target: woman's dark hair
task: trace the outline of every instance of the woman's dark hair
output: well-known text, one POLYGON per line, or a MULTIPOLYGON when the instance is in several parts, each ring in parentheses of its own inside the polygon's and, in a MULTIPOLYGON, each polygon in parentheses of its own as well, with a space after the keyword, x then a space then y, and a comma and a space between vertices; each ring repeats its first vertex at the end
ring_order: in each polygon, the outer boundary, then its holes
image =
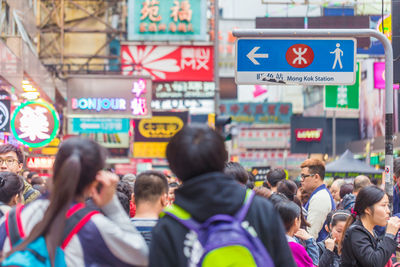
MULTIPOLYGON (((302 208, 302 204, 301 200, 297 197, 297 191, 298 189, 296 183, 290 180, 283 180, 277 183, 277 192, 282 194, 286 196, 287 198, 295 203, 301 208, 302 208)), ((305 217, 302 212, 301 215, 301 228, 305 228, 310 226, 310 224, 306 221, 305 217)))
POLYGON ((133 189, 129 183, 121 180, 121 181, 118 182, 116 190, 118 191, 116 192, 120 192, 126 195, 129 201, 130 201, 133 193, 133 189))
POLYGON ((225 146, 223 137, 214 130, 204 125, 198 125, 194 124, 185 126, 176 134, 172 137, 167 146, 166 155, 170 168, 180 180, 184 181, 200 175, 212 172, 223 172, 228 156, 225 146))
POLYGON ((344 183, 346 184, 343 184, 340 188, 339 194, 341 199, 343 199, 345 195, 349 194, 353 192, 353 184, 349 183, 344 183))
POLYGON ((293 181, 287 180, 283 180, 277 183, 277 192, 284 194, 289 200, 293 201, 297 193, 297 186, 293 181))
POLYGON ((34 227, 29 235, 23 242, 10 251, 8 255, 18 250, 24 249, 27 245, 41 236, 45 236, 51 262, 54 263, 55 248, 62 242, 62 235, 65 224, 65 215, 75 197, 82 196, 85 190, 96 178, 97 173, 104 168, 105 160, 105 151, 100 145, 93 141, 85 138, 76 137, 65 140, 61 145, 56 156, 53 171, 52 187, 50 187, 50 203, 41 221, 34 227))
POLYGON ((226 163, 224 171, 225 174, 232 177, 233 178, 238 182, 244 185, 246 185, 249 179, 248 173, 244 168, 243 166, 236 162, 230 162, 226 163))
POLYGON ((23 178, 20 176, 14 173, 10 172, 0 172, 0 201, 4 203, 5 204, 9 204, 13 197, 14 197, 18 194, 22 194, 22 193, 24 189, 24 185, 23 178))
MULTIPOLYGON (((361 189, 357 195, 354 207, 351 216, 349 216, 346 222, 344 233, 346 232, 349 227, 353 224, 356 219, 361 217, 365 214, 365 210, 370 207, 373 214, 374 210, 372 208, 375 204, 382 200, 385 195, 385 191, 374 185, 370 185, 372 186, 367 186, 361 189)), ((343 235, 340 243, 342 246, 345 234, 343 235)), ((341 246, 338 248, 341 249, 341 246)))
POLYGON ((331 229, 331 228, 336 226, 338 222, 346 222, 349 217, 350 216, 351 216, 350 212, 347 210, 338 210, 334 211, 331 211, 327 216, 327 217, 326 221, 330 223, 328 223, 328 228, 331 229))
POLYGON ((278 183, 280 181, 284 180, 286 176, 286 174, 284 170, 279 168, 275 169, 273 169, 268 172, 267 175, 267 180, 271 187, 275 187, 278 183))
POLYGON ((295 203, 291 201, 282 201, 275 206, 284 224, 287 233, 294 224, 296 218, 299 218, 301 214, 301 208, 295 203))

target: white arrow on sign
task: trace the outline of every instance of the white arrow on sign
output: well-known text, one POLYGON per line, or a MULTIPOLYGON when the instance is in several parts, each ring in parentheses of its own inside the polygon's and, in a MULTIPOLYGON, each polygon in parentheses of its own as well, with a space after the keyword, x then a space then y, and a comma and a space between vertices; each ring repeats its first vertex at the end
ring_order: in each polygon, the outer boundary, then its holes
POLYGON ((255 65, 259 65, 260 63, 254 58, 268 58, 269 56, 269 54, 255 54, 258 50, 261 47, 254 47, 247 55, 247 56, 255 65))

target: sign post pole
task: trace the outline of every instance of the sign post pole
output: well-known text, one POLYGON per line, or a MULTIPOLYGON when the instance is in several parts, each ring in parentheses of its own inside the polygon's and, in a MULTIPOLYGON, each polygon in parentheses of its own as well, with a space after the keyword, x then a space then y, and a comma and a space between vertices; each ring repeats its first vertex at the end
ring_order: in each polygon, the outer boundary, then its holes
POLYGON ((393 98, 394 94, 393 85, 393 54, 392 45, 385 35, 375 30, 369 29, 241 29, 233 30, 233 36, 240 38, 259 38, 282 37, 305 37, 309 38, 328 37, 373 37, 379 40, 383 45, 385 53, 385 191, 389 197, 391 209, 392 209, 393 187, 393 98))

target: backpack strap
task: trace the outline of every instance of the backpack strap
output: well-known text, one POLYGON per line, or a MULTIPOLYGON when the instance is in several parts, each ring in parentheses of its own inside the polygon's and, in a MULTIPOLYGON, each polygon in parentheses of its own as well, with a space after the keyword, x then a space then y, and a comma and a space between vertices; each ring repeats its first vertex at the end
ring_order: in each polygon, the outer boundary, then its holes
POLYGON ((30 196, 36 192, 36 190, 32 188, 30 188, 30 190, 29 188, 27 192, 25 192, 25 194, 23 196, 25 201, 29 199, 30 196))
POLYGON ((10 246, 11 248, 22 239, 25 237, 25 233, 22 226, 21 216, 21 212, 24 207, 25 206, 21 204, 17 204, 16 207, 12 208, 6 215, 5 223, 7 235, 9 238, 10 242, 10 246))
POLYGON ((160 216, 161 217, 168 215, 173 218, 179 222, 187 228, 194 231, 198 233, 200 231, 201 225, 193 219, 192 218, 190 214, 182 208, 175 204, 172 204, 172 205, 164 209, 160 216))
POLYGON ((239 222, 243 221, 246 216, 252 202, 254 198, 255 194, 253 190, 249 189, 247 189, 246 192, 245 199, 244 199, 242 207, 240 208, 234 216, 239 222))
POLYGON ((66 216, 67 218, 63 233, 63 241, 61 247, 63 250, 68 245, 74 235, 78 233, 85 224, 90 220, 93 215, 101 213, 98 211, 87 207, 82 203, 77 203, 67 212, 66 216))

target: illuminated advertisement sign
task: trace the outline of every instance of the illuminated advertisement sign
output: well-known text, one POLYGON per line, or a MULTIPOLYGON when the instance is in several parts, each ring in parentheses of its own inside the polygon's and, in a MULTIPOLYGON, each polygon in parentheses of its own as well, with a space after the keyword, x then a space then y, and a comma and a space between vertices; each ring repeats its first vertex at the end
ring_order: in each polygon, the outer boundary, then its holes
POLYGON ((319 128, 315 129, 295 129, 295 134, 297 143, 298 142, 320 142, 322 137, 323 131, 323 129, 322 128, 319 128))
POLYGON ((183 112, 153 112, 153 118, 147 119, 135 120, 134 139, 135 139, 133 152, 135 158, 164 158, 166 147, 170 138, 176 134, 180 130, 181 130, 188 120, 188 111, 183 112))
POLYGON ((204 45, 200 46, 194 45, 185 45, 181 46, 177 45, 121 45, 121 64, 122 74, 127 76, 138 75, 150 75, 155 82, 160 81, 213 81, 214 77, 214 67, 213 63, 214 53, 214 47, 211 45, 204 45))
POLYGON ((50 143, 56 136, 59 130, 59 118, 56 111, 52 105, 42 100, 36 100, 34 101, 28 101, 17 107, 13 114, 11 121, 11 129, 12 133, 17 140, 30 147, 43 147, 50 143))
POLYGON ((114 117, 135 118, 145 118, 151 116, 151 89, 152 87, 151 80, 147 78, 134 78, 122 76, 72 76, 67 83, 68 105, 68 117, 75 117, 106 118, 114 117))
POLYGON ((55 158, 53 157, 29 157, 26 162, 28 170, 29 169, 52 169, 54 164, 55 158))
POLYGON ((174 41, 195 40, 200 40, 204 41, 206 39, 207 15, 207 4, 206 0, 154 0, 128 0, 128 40, 174 41))
MULTIPOLYGON (((374 88, 379 89, 385 89, 385 62, 374 62, 374 88)), ((393 89, 399 89, 399 85, 397 84, 393 84, 393 89)))

